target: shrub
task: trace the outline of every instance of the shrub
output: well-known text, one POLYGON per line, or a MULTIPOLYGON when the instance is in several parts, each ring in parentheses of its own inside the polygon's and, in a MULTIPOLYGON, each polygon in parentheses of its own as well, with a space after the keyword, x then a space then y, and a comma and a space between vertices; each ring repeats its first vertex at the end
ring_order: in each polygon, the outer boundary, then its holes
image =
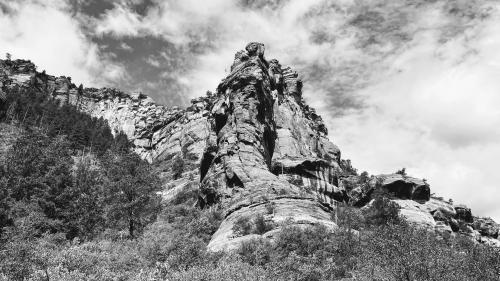
POLYGON ((364 171, 360 174, 358 183, 365 183, 369 181, 370 177, 367 171, 364 171))
POLYGON ((333 237, 332 232, 322 225, 317 225, 303 229, 295 226, 286 226, 276 235, 275 242, 275 249, 278 255, 285 256, 294 251, 297 255, 304 256, 311 256, 314 254, 323 254, 332 250, 330 247, 333 243, 329 243, 333 237))
POLYGON ((253 233, 258 234, 263 234, 272 229, 272 225, 266 222, 266 221, 263 215, 261 214, 259 214, 255 219, 254 224, 255 222, 255 226, 253 232, 253 233))
POLYGON ((188 186, 177 193, 174 198, 170 200, 169 204, 178 205, 185 203, 195 203, 198 198, 198 192, 197 188, 193 188, 190 184, 188 186))
POLYGON ((249 218, 247 217, 239 217, 234 224, 232 228, 233 232, 237 235, 242 236, 250 234, 252 229, 252 224, 249 218))
POLYGON ((397 174, 404 176, 407 176, 406 169, 407 168, 403 168, 400 170, 396 171, 396 175, 397 174))
POLYGON ((265 206, 267 214, 269 215, 274 214, 275 208, 276 208, 275 205, 276 205, 275 203, 270 201, 271 202, 267 202, 265 206))
POLYGON ((196 265, 189 269, 183 271, 169 272, 161 280, 184 281, 218 281, 222 280, 233 281, 254 281, 277 280, 269 278, 269 273, 262 266, 253 266, 239 259, 229 255, 224 257, 214 265, 209 263, 196 265))
POLYGON ((448 241, 439 238, 434 233, 405 224, 397 225, 384 225, 376 227, 364 237, 365 243, 363 248, 362 261, 359 265, 359 276, 366 278, 362 280, 466 280, 498 280, 500 269, 500 252, 496 249, 476 244, 469 240, 459 239, 448 241))
POLYGON ((272 245, 268 240, 264 239, 252 239, 248 241, 243 241, 239 247, 236 252, 244 262, 246 262, 252 265, 263 265, 269 262, 271 254, 272 249, 272 245))
POLYGON ((362 213, 362 211, 358 208, 353 207, 345 205, 346 206, 338 206, 335 211, 336 217, 336 222, 338 225, 347 229, 353 229, 360 230, 365 224, 365 218, 362 213))
POLYGON ((172 165, 172 176, 174 180, 179 179, 184 171, 184 167, 185 165, 184 161, 181 156, 178 155, 178 156, 174 158, 172 165))
POLYGON ((397 224, 401 222, 399 215, 399 208, 397 204, 389 199, 382 196, 380 196, 373 200, 370 207, 364 211, 366 220, 366 223, 373 225, 378 225, 397 224))
POLYGON ((353 167, 350 159, 342 159, 339 164, 342 170, 343 171, 342 176, 347 177, 353 175, 357 175, 357 169, 356 169, 353 167))
POLYGON ((303 228, 288 225, 283 227, 283 229, 276 235, 273 243, 263 239, 255 239, 243 242, 236 252, 243 261, 255 266, 261 266, 265 268, 268 280, 331 280, 349 276, 348 272, 354 268, 355 262, 355 258, 359 251, 359 239, 356 239, 352 232, 331 232, 323 226, 314 226, 303 228))

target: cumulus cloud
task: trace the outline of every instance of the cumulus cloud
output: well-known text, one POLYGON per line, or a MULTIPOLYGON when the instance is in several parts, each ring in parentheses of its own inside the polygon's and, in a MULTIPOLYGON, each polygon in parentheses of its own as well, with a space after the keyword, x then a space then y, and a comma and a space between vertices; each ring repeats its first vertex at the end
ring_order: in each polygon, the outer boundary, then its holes
POLYGON ((0 9, 0 48, 4 53, 9 52, 16 58, 31 59, 41 70, 44 69, 51 74, 72 76, 74 82, 100 85, 104 85, 112 81, 117 81, 125 76, 123 69, 119 64, 112 63, 100 53, 97 45, 88 40, 80 28, 79 22, 72 17, 65 2, 61 1, 18 1, 0 0, 0 6, 4 8, 0 9))
POLYGON ((500 94, 500 85, 496 82, 500 74, 500 56, 496 51, 500 47, 499 18, 496 14, 486 21, 476 23, 464 33, 448 39, 443 45, 436 34, 428 31, 422 32, 410 43, 412 47, 387 59, 391 64, 388 76, 358 92, 369 106, 353 114, 330 120, 330 128, 345 154, 354 159, 358 166, 375 173, 386 173, 395 171, 398 167, 405 167, 414 175, 427 178, 436 193, 473 207, 475 213, 500 219, 500 209, 495 201, 500 195, 498 186, 500 175, 496 170, 496 162, 500 155, 500 135, 496 129, 500 124, 500 94))
POLYGON ((112 33, 115 36, 137 36, 141 28, 140 27, 141 22, 139 18, 140 16, 125 6, 117 4, 114 9, 107 12, 95 29, 96 34, 112 33))

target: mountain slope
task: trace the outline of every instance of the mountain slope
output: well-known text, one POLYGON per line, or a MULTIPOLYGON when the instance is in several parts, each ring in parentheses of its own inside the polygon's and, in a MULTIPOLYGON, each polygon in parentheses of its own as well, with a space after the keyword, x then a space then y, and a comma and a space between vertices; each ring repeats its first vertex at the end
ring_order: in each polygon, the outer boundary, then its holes
POLYGON ((193 100, 188 108, 169 108, 156 104, 148 97, 138 93, 129 95, 114 89, 77 88, 68 77, 55 77, 37 72, 34 64, 24 60, 0 61, 0 77, 2 91, 8 92, 17 87, 34 88, 66 103, 74 105, 83 112, 106 119, 115 134, 122 131, 133 141, 137 153, 155 165, 164 183, 163 197, 166 202, 182 191, 194 189, 199 193, 198 207, 220 206, 223 210, 225 218, 208 246, 212 250, 233 249, 242 242, 257 237, 270 238, 285 225, 307 225, 322 224, 334 230, 337 226, 332 217, 339 205, 348 204, 361 208, 368 214, 373 207, 374 199, 380 197, 390 198, 399 208, 399 214, 408 221, 420 226, 435 230, 442 235, 467 235, 481 242, 498 246, 499 225, 489 219, 473 217, 469 208, 432 197, 429 184, 424 180, 409 177, 403 171, 398 174, 373 176, 357 175, 348 160, 343 160, 339 149, 328 140, 326 128, 321 118, 302 100, 302 83, 297 74, 288 67, 281 66, 277 60, 267 60, 264 55, 264 46, 259 43, 249 43, 244 50, 237 52, 230 73, 219 85, 216 92, 193 100))

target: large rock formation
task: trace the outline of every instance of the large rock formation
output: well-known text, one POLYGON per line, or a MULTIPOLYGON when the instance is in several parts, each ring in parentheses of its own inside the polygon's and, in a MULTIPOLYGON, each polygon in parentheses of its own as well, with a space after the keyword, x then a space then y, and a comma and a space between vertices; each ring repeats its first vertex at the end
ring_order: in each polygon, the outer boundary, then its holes
POLYGON ((334 170, 337 166, 338 155, 327 155, 325 148, 335 147, 321 136, 320 132, 311 130, 315 120, 302 116, 294 116, 301 108, 291 96, 300 96, 299 80, 293 75, 289 77, 283 77, 283 71, 276 59, 268 63, 264 57, 264 46, 259 43, 250 43, 245 50, 237 53, 231 72, 219 85, 216 92, 210 118, 212 127, 201 168, 200 201, 201 207, 219 202, 226 211, 226 218, 210 243, 209 248, 216 250, 232 247, 246 237, 239 237, 233 232, 234 224, 239 220, 267 215, 266 220, 270 231, 285 221, 294 224, 311 224, 320 223, 332 227, 336 226, 330 219, 329 208, 319 201, 320 196, 330 196, 336 187, 334 170), (312 133, 304 137, 292 139, 291 132, 312 133), (283 144, 279 144, 279 133, 283 136, 283 144), (265 209, 270 205, 274 206, 272 212, 265 209), (273 157, 278 147, 278 157, 273 157), (295 146, 295 151, 289 150, 295 146))
POLYGON ((265 60, 263 43, 249 43, 244 50, 237 52, 229 74, 219 85, 215 92, 193 100, 185 110, 177 107, 169 108, 157 104, 150 98, 140 93, 126 94, 115 89, 105 88, 100 89, 76 87, 68 77, 56 77, 37 72, 34 64, 26 60, 0 61, 0 102, 7 92, 20 87, 43 92, 64 103, 68 103, 93 116, 106 119, 114 132, 123 131, 135 145, 135 151, 155 166, 164 183, 163 197, 167 204, 177 193, 187 189, 197 189, 199 193, 198 207, 205 208, 215 205, 223 207, 225 218, 209 244, 211 250, 233 249, 242 241, 257 237, 271 238, 285 224, 305 226, 315 224, 323 224, 330 228, 338 227, 330 218, 338 203, 367 209, 375 198, 381 196, 389 198, 398 206, 401 217, 418 226, 433 229, 443 235, 464 234, 484 243, 498 246, 499 225, 490 219, 474 217, 467 206, 453 204, 431 196, 429 184, 424 180, 407 176, 403 173, 373 176, 357 175, 348 161, 341 159, 340 150, 328 139, 326 127, 321 118, 302 100, 302 83, 295 71, 280 64, 277 59, 265 60))

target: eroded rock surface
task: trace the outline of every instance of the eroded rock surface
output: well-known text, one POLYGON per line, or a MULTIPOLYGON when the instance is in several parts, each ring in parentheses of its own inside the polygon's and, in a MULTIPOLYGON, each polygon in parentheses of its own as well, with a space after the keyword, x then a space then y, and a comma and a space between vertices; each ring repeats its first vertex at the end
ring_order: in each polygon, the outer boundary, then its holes
POLYGON ((200 205, 221 204, 226 211, 226 218, 219 229, 214 235, 208 247, 215 251, 235 247, 243 238, 232 230, 238 220, 246 217, 251 218, 265 214, 263 206, 270 204, 276 206, 268 216, 269 231, 278 227, 287 218, 288 224, 310 224, 321 223, 332 227, 336 226, 330 219, 329 208, 323 205, 318 198, 327 194, 327 189, 334 190, 335 174, 330 177, 323 175, 338 167, 336 155, 328 155, 325 148, 319 132, 313 132, 311 127, 315 121, 302 116, 293 116, 303 112, 292 95, 300 95, 298 86, 292 87, 301 82, 294 76, 295 82, 287 82, 283 77, 282 69, 277 60, 272 60, 270 64, 264 57, 264 46, 259 43, 250 43, 245 50, 237 53, 229 75, 224 79, 218 87, 211 112, 212 135, 204 156, 202 170, 200 205), (312 136, 292 139, 282 133, 286 130, 294 130, 303 133, 311 132, 312 136), (291 152, 284 147, 292 144, 299 150, 291 152), (293 122, 301 122, 299 127, 295 128, 293 122), (294 180, 294 176, 301 179, 301 184, 294 180), (305 162, 314 163, 305 166, 305 162), (323 165, 315 165, 319 161, 323 165), (280 140, 287 143, 280 144, 280 140), (280 109, 280 101, 283 105, 280 109))

